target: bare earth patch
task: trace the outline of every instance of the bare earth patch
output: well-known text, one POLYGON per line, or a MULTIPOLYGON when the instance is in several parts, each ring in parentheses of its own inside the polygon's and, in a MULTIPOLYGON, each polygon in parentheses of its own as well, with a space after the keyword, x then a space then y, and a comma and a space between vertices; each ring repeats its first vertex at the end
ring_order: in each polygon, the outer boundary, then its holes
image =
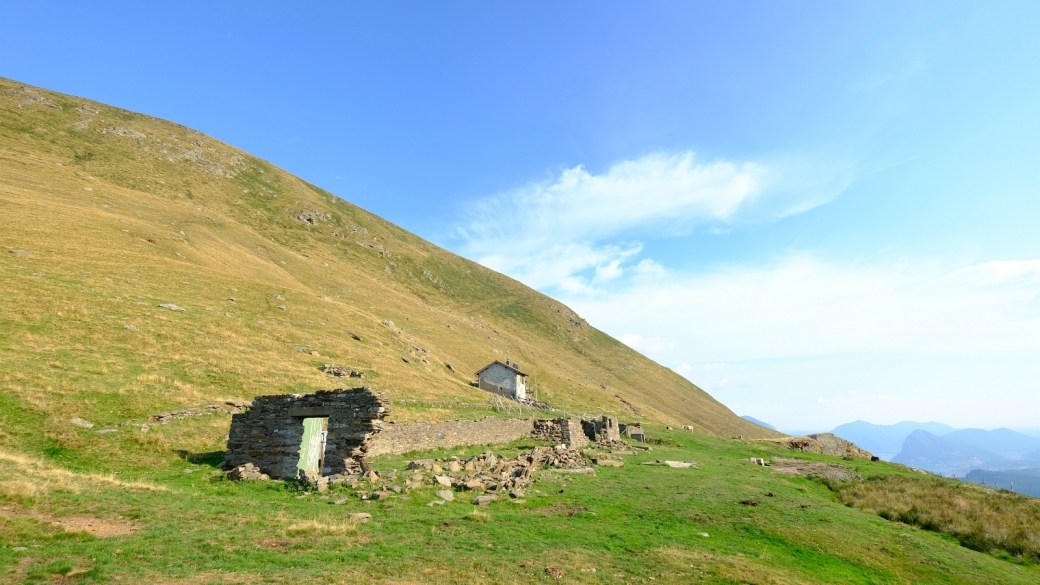
POLYGON ((85 514, 78 514, 60 517, 53 516, 34 511, 24 510, 11 506, 0 506, 0 515, 10 518, 28 518, 57 527, 69 532, 86 532, 98 538, 105 538, 129 535, 140 530, 140 526, 127 519, 104 519, 85 514))
POLYGON ((828 463, 787 458, 775 458, 770 467, 773 471, 788 475, 794 475, 817 476, 836 481, 859 480, 863 479, 861 475, 843 465, 832 463, 828 463))

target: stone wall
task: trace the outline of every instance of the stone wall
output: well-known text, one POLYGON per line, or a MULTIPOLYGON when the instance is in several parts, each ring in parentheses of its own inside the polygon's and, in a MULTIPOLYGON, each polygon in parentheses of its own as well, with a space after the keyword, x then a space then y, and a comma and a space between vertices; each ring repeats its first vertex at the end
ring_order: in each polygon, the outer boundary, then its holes
POLYGON ((233 415, 225 457, 225 467, 231 468, 251 462, 263 473, 275 478, 296 478, 305 418, 328 417, 328 422, 325 455, 325 467, 332 473, 340 473, 357 467, 366 455, 369 437, 380 431, 383 425, 381 421, 389 412, 389 400, 385 395, 363 388, 320 391, 314 394, 261 396, 255 399, 247 412, 233 415))
POLYGON ((328 418, 323 474, 332 474, 367 470, 366 457, 384 454, 397 454, 469 445, 503 444, 524 438, 542 439, 574 449, 582 448, 594 440, 615 440, 619 439, 617 419, 609 416, 597 421, 583 421, 578 418, 562 418, 549 420, 486 418, 473 421, 461 421, 388 423, 381 421, 389 412, 389 400, 385 395, 363 388, 332 390, 303 395, 277 395, 257 397, 246 412, 233 415, 224 464, 228 469, 252 463, 262 473, 274 478, 296 478, 304 432, 304 420, 310 418, 328 418))
POLYGON ((366 453, 371 456, 383 454, 400 454, 412 451, 422 451, 468 445, 478 445, 506 443, 523 438, 531 437, 536 421, 529 419, 505 419, 492 417, 474 421, 447 421, 431 423, 413 422, 384 424, 380 432, 369 439, 366 453))
POLYGON ((598 442, 612 442, 621 440, 620 427, 617 416, 603 416, 600 420, 582 420, 582 424, 585 434, 590 440, 598 442))
POLYGON ((538 420, 533 421, 532 438, 549 441, 558 444, 564 444, 573 449, 584 447, 590 442, 584 431, 581 419, 577 418, 538 420))

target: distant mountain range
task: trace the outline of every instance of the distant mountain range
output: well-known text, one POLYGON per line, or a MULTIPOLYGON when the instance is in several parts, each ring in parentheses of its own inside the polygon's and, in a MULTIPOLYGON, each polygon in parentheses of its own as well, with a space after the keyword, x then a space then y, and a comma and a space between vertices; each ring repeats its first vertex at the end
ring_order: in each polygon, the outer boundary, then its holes
POLYGON ((753 417, 745 415, 740 418, 744 418, 743 419, 763 427, 772 430, 777 430, 776 427, 768 423, 759 420, 753 417))
POLYGON ((850 441, 884 459, 890 460, 901 451, 904 442, 910 434, 918 430, 923 430, 939 436, 955 431, 953 427, 941 423, 933 422, 922 423, 906 421, 891 425, 878 425, 863 421, 857 421, 837 426, 831 433, 850 441))
MULTIPOLYGON (((875 425, 862 420, 836 427, 834 433, 885 459, 938 473, 953 474, 962 477, 973 470, 1000 470, 1011 471, 1040 466, 1040 437, 1033 437, 1005 428, 993 430, 971 429, 956 430, 945 424, 933 422, 923 423, 908 421, 892 425, 875 425)), ((1029 480, 1023 480, 1022 486, 1028 484, 1029 480)))

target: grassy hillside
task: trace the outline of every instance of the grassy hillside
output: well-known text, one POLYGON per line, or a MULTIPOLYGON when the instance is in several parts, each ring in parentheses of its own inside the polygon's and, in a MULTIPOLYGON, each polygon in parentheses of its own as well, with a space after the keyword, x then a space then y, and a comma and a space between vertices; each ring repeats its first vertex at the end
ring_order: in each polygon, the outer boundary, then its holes
MULTIPOLYGON (((841 465, 868 481, 819 481, 752 464, 747 458, 791 456, 776 444, 725 437, 770 438, 773 432, 740 419, 687 381, 592 328, 566 307, 509 279, 448 253, 260 160, 176 124, 0 80, 0 583, 501 583, 549 581, 592 583, 1038 583, 1036 507, 1019 497, 921 476, 898 466, 802 454, 794 467, 841 465), (595 477, 540 473, 522 502, 499 501, 475 514, 466 492, 439 506, 432 480, 377 503, 360 497, 398 480, 308 495, 283 482, 229 482, 218 468, 230 419, 225 411, 155 423, 150 414, 269 393, 304 392, 341 384, 318 371, 327 362, 364 371, 366 383, 390 394, 396 420, 488 416, 488 396, 470 385, 473 370, 507 356, 531 372, 539 399, 574 413, 607 412, 642 421, 663 443, 624 458, 624 467, 600 467, 595 477), (658 459, 695 460, 695 469, 642 464, 658 459), (348 514, 370 512, 372 522, 356 524, 348 514), (665 430, 681 424, 693 425, 696 433, 665 430), (92 421, 91 429, 71 424, 74 417, 92 421)), ((373 458, 376 470, 404 469, 405 457, 373 458)), ((495 448, 501 456, 532 447, 534 440, 495 448)), ((427 455, 470 457, 485 446, 427 455)))
POLYGON ((205 404, 219 398, 249 399, 260 394, 312 391, 337 384, 318 371, 322 363, 337 363, 366 372, 366 382, 395 398, 394 419, 446 418, 487 414, 488 395, 470 385, 472 373, 493 359, 511 358, 532 374, 538 399, 573 413, 610 413, 696 428, 721 435, 762 436, 763 429, 743 421, 694 385, 585 323, 567 307, 519 283, 448 252, 259 159, 177 124, 0 79, 0 416, 4 416, 2 443, 12 447, 77 443, 67 421, 77 416, 107 427, 169 409, 205 404), (183 312, 159 308, 167 302, 183 308, 183 312))

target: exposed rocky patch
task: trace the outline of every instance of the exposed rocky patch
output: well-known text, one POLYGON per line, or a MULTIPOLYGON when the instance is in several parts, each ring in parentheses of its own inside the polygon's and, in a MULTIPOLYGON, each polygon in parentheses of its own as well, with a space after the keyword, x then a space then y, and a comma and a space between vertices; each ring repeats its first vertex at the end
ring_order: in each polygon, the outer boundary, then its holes
POLYGON ((248 402, 231 400, 220 404, 212 404, 199 407, 164 412, 151 415, 149 420, 165 424, 173 420, 184 418, 213 414, 218 413, 237 414, 245 411, 251 405, 248 402))

